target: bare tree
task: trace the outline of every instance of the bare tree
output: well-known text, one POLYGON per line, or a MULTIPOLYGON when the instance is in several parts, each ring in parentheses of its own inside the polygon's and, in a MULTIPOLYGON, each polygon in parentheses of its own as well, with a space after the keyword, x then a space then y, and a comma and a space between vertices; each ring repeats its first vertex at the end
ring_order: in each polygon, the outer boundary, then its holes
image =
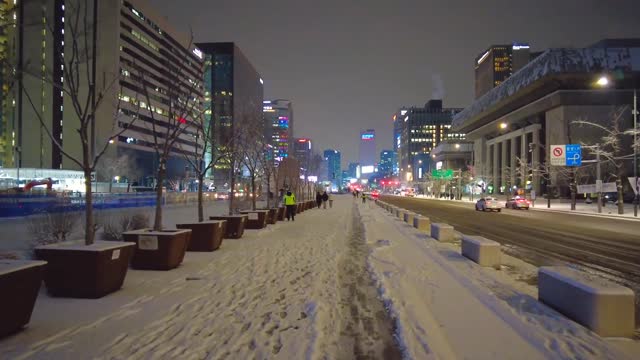
MULTIPOLYGON (((81 147, 80 154, 70 152, 62 145, 60 137, 54 135, 34 98, 35 94, 31 94, 28 89, 23 87, 23 93, 43 129, 52 142, 62 154, 83 171, 85 180, 85 242, 88 246, 94 242, 96 226, 94 222, 91 178, 108 147, 126 128, 120 128, 118 123, 132 122, 136 119, 126 119, 117 109, 121 108, 119 100, 113 115, 111 132, 108 136, 98 139, 91 137, 95 131, 96 115, 104 106, 111 106, 108 96, 113 93, 121 74, 103 72, 98 74, 95 66, 96 48, 91 42, 93 32, 88 2, 78 1, 69 1, 66 5, 65 26, 67 43, 65 53, 56 54, 64 65, 62 71, 62 81, 49 72, 44 75, 40 68, 32 68, 27 64, 12 64, 12 71, 20 80, 30 77, 40 80, 62 93, 69 100, 73 121, 66 122, 75 124, 81 147)), ((52 32, 50 26, 47 31, 52 32)))
MULTIPOLYGON (((628 106, 625 105, 617 108, 613 111, 607 124, 603 125, 598 123, 582 120, 573 121, 572 123, 581 126, 586 126, 593 127, 600 130, 602 135, 598 144, 582 144, 589 150, 605 162, 613 165, 618 199, 618 213, 623 215, 624 211, 623 197, 624 193, 623 182, 625 178, 625 173, 624 162, 629 159, 629 154, 625 153, 624 138, 633 135, 634 130, 629 130, 624 128, 625 115, 628 113, 628 106)), ((632 147, 638 145, 632 143, 632 147)))
MULTIPOLYGON (((277 170, 277 165, 274 158, 274 153, 271 145, 267 145, 264 149, 260 158, 263 176, 266 183, 267 198, 266 203, 266 207, 267 209, 271 208, 271 204, 272 190, 271 192, 272 179, 276 176, 277 170)), ((276 206, 277 208, 277 201, 276 206)))
POLYGON ((126 177, 130 184, 132 179, 135 179, 141 176, 141 172, 136 165, 133 159, 126 155, 122 155, 117 157, 106 157, 100 162, 96 168, 97 176, 98 179, 102 179, 109 182, 109 192, 112 193, 112 184, 115 176, 120 176, 126 177))
MULTIPOLYGON (((203 63, 197 63, 194 57, 181 56, 174 58, 178 63, 171 64, 167 63, 164 69, 162 88, 150 86, 151 81, 144 81, 152 76, 143 66, 136 66, 140 80, 141 92, 147 102, 143 107, 147 116, 151 118, 150 124, 145 121, 145 125, 151 132, 152 145, 158 160, 158 166, 156 172, 157 187, 156 192, 156 203, 153 230, 162 230, 162 202, 164 181, 167 180, 167 164, 170 158, 188 152, 190 156, 194 156, 193 150, 181 148, 186 143, 197 147, 198 142, 203 141, 197 137, 198 122, 194 119, 202 118, 204 112, 201 99, 202 93, 202 76, 193 80, 185 69, 192 67, 195 61, 197 66, 203 67, 203 63), (164 99, 162 106, 155 106, 156 99, 164 99)), ((186 48, 191 49, 193 36, 192 35, 186 48)))

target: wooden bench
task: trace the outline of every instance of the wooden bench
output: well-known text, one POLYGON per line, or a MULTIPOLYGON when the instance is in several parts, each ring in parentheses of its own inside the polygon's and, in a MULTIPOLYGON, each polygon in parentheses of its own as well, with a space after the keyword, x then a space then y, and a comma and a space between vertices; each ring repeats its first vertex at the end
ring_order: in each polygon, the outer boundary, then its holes
POLYGON ((635 317, 634 309, 635 297, 634 292, 628 288, 605 280, 590 274, 564 266, 554 266, 552 267, 540 267, 538 274, 538 296, 540 301, 548 305, 566 316, 590 329, 601 336, 608 337, 633 337, 635 317))

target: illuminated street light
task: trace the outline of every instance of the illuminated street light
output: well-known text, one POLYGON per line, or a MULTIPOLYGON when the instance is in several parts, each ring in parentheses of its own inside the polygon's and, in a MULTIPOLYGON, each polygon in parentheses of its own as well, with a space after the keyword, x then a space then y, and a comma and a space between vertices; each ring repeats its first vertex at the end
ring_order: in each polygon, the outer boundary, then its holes
POLYGON ((601 87, 605 87, 609 85, 609 80, 607 76, 602 76, 596 81, 596 85, 600 86, 601 87))
POLYGON ((500 129, 506 129, 508 125, 506 124, 508 123, 503 122, 499 124, 500 129))
POLYGON ((460 144, 455 144, 455 148, 458 149, 460 148, 460 144))

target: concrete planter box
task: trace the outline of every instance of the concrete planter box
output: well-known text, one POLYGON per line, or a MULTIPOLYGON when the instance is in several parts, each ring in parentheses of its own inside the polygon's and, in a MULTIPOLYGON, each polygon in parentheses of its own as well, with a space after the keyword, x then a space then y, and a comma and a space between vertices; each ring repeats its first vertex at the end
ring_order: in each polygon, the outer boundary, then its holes
POLYGON ((278 208, 277 215, 277 220, 280 221, 284 221, 285 219, 286 207, 282 206, 278 208))
POLYGON ((45 283, 48 293, 53 296, 60 297, 89 298, 99 298, 118 290, 122 287, 129 265, 130 260, 135 250, 135 244, 130 242, 97 241, 93 244, 88 246, 84 245, 84 241, 73 241, 37 247, 35 251, 37 258, 48 262, 45 274, 45 283))
POLYGON ((42 280, 44 276, 45 267, 47 263, 42 261, 0 260, 0 303, 0 338, 13 333, 19 330, 29 323, 42 280))
POLYGON ((226 227, 225 234, 222 236, 225 238, 238 239, 242 237, 244 231, 248 216, 246 215, 227 215, 225 216, 209 216, 210 220, 226 220, 226 227))
POLYGON ((635 329, 635 293, 630 289, 569 267, 559 266, 552 267, 540 267, 538 274, 538 292, 539 300, 575 321, 590 329, 601 336, 608 337, 632 337, 635 329))
POLYGON ((267 220, 266 218, 267 224, 276 224, 278 220, 277 216, 278 210, 279 212, 278 208, 271 208, 267 209, 264 209, 268 211, 267 220))
POLYGON ((303 203, 297 203, 296 206, 296 214, 299 214, 303 212, 305 207, 305 204, 303 203))
POLYGON ((166 230, 156 231, 148 229, 142 229, 123 233, 124 240, 133 242, 137 245, 132 260, 131 265, 134 269, 149 270, 170 270, 179 266, 182 262, 190 241, 191 234, 191 230, 187 229, 166 230))
POLYGON ((462 239, 461 250, 462 255, 482 266, 498 268, 501 262, 501 250, 500 243, 490 240, 480 236, 474 236, 464 235, 462 239))
POLYGON ((208 252, 217 250, 221 245, 223 237, 226 231, 226 220, 211 220, 208 221, 178 224, 175 226, 179 229, 191 229, 191 236, 187 250, 188 251, 201 251, 208 252))
POLYGON ((454 237, 454 230, 453 226, 443 223, 431 223, 431 237, 441 242, 453 242, 455 238, 454 237))
POLYGON ((264 229, 267 225, 267 219, 269 214, 269 210, 246 210, 239 213, 248 216, 247 224, 245 226, 246 229, 264 229))

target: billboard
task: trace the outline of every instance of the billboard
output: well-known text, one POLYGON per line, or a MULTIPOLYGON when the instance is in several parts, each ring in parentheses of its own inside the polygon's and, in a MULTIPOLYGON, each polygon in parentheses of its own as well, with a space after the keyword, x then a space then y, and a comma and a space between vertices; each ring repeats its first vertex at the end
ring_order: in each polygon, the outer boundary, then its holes
POLYGON ((374 140, 375 136, 375 134, 369 133, 364 133, 361 135, 361 139, 367 141, 374 140))
POLYGON ((374 172, 375 170, 374 166, 372 165, 368 165, 370 166, 362 166, 361 169, 361 173, 364 174, 369 174, 374 172))

